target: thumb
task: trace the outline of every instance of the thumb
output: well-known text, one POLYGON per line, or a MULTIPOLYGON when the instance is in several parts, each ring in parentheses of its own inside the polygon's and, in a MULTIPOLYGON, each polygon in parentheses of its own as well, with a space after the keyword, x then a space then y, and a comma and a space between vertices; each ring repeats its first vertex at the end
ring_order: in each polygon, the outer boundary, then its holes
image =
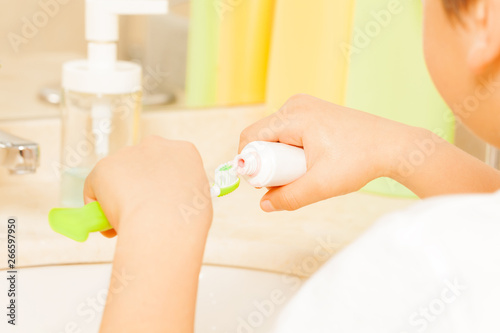
MULTIPOLYGON (((93 173, 89 174, 84 183, 84 192, 83 190, 84 203, 85 205, 95 201, 97 201, 96 194, 95 196, 94 190, 91 183, 94 175, 92 174, 93 173)), ((117 234, 116 230, 115 229, 112 229, 101 232, 102 235, 108 238, 112 238, 116 236, 117 234)))
POLYGON ((84 184, 83 196, 84 200, 84 204, 86 205, 92 202, 97 201, 96 194, 95 196, 94 190, 91 184, 91 178, 93 175, 91 172, 86 178, 84 184))
POLYGON ((319 185, 321 178, 319 174, 311 170, 295 181, 287 185, 270 189, 263 197, 260 204, 262 209, 266 212, 280 211, 284 210, 293 211, 308 205, 325 199, 322 195, 321 189, 319 185))

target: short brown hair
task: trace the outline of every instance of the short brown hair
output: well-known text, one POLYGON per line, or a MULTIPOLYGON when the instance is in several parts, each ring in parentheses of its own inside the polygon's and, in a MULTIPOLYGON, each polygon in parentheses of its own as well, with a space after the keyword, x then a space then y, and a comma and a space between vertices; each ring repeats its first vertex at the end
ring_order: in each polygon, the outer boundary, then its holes
POLYGON ((474 0, 443 0, 443 2, 445 9, 449 14, 452 14, 459 18, 460 13, 470 5, 474 0))

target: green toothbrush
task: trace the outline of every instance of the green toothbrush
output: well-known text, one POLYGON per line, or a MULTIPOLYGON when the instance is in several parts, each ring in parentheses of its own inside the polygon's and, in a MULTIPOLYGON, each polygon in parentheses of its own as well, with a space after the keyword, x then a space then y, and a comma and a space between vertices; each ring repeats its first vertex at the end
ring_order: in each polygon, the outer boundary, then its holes
POLYGON ((49 223, 52 229, 57 232, 76 241, 83 242, 87 240, 90 232, 106 231, 112 228, 97 201, 90 203, 81 208, 58 208, 52 209, 49 213, 49 223))
MULTIPOLYGON (((81 208, 55 208, 50 211, 48 217, 50 226, 54 231, 74 240, 80 242, 86 241, 90 232, 100 232, 113 229, 102 210, 98 202, 92 202, 81 208)), ((210 192, 212 197, 221 197, 234 191, 239 187, 240 181, 233 162, 229 162, 219 166, 215 172, 215 180, 210 192)))

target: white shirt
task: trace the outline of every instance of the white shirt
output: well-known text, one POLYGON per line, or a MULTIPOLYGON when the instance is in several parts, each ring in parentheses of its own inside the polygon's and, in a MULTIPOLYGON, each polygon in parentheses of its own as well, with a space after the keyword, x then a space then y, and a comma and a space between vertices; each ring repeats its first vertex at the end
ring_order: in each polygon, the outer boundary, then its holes
POLYGON ((384 217, 355 242, 325 264, 314 276, 309 279, 284 309, 273 332, 280 333, 362 332, 377 333, 450 332, 500 332, 500 192, 493 194, 448 196, 424 200, 407 209, 384 217))

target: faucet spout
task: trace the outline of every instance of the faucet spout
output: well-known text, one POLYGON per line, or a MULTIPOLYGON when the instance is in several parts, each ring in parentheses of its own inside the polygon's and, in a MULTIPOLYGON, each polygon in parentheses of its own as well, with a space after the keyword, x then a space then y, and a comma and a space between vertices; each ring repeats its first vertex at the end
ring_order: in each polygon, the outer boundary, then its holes
POLYGON ((15 136, 0 130, 0 165, 8 168, 11 174, 21 174, 34 173, 39 165, 39 146, 37 143, 21 138, 15 136))

